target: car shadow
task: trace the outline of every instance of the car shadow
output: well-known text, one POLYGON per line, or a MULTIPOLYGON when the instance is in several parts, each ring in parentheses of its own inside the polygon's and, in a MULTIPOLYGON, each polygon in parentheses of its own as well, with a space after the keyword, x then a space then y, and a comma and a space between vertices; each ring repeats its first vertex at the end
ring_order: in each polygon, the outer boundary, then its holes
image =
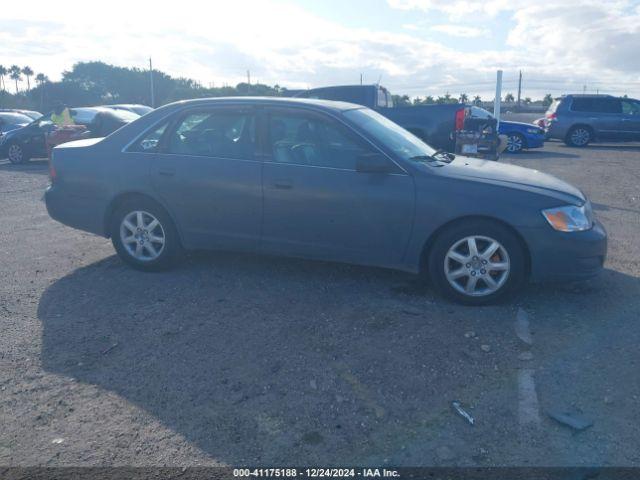
POLYGON ((13 164, 8 160, 0 160, 0 171, 6 171, 19 172, 39 174, 48 174, 48 161, 45 157, 44 159, 33 159, 25 163, 21 164, 13 164))
MULTIPOLYGON (((142 409, 217 461, 233 464, 378 464, 389 461, 396 465, 438 464, 434 451, 443 439, 437 433, 446 429, 451 438, 464 438, 466 424, 451 420, 450 400, 460 397, 481 403, 488 388, 497 395, 506 378, 495 373, 511 371, 497 356, 484 353, 464 334, 468 329, 483 330, 502 349, 517 349, 511 330, 515 305, 486 307, 480 316, 477 309, 453 306, 416 287, 413 276, 379 269, 232 254, 206 254, 169 273, 147 274, 128 269, 114 256, 78 269, 48 286, 38 304, 38 317, 42 323, 42 363, 45 370, 114 393, 142 409)), ((532 299, 545 298, 544 288, 535 287, 532 299)), ((632 281, 615 271, 618 283, 632 281)), ((95 421, 103 420, 98 407, 95 421)))

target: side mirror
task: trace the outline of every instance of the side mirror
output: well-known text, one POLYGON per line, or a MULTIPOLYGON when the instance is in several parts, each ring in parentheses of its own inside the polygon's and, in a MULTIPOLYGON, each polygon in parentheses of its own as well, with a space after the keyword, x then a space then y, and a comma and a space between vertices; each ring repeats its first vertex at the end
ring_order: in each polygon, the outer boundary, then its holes
POLYGON ((358 155, 356 162, 356 171, 362 173, 391 173, 395 171, 392 165, 387 157, 380 153, 368 153, 364 154, 358 155))

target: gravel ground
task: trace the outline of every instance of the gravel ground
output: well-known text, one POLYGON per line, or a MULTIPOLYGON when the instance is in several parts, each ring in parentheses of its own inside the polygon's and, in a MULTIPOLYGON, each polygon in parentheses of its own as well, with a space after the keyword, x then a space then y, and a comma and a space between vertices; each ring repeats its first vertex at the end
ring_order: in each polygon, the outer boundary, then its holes
POLYGON ((549 172, 584 189, 610 234, 609 258, 602 276, 585 284, 530 286, 509 304, 480 308, 461 307, 444 301, 410 275, 385 270, 279 258, 222 253, 196 254, 171 273, 145 274, 126 268, 114 255, 110 241, 67 228, 50 220, 40 197, 47 182, 46 162, 34 161, 26 166, 0 165, 0 465, 283 465, 595 465, 640 466, 637 427, 640 387, 638 379, 640 331, 640 145, 593 146, 579 151, 551 141, 545 148, 503 160, 549 172), (578 434, 547 416, 557 408, 593 420, 593 426, 578 434), (456 399, 476 419, 473 427, 451 409, 451 402, 456 399))

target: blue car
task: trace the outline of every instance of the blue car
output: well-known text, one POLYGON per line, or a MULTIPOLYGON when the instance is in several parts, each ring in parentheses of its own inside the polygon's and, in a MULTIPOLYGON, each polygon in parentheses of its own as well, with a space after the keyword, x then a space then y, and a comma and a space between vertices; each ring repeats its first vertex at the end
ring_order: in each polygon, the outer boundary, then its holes
MULTIPOLYGON (((499 125, 498 134, 507 136, 507 144, 506 151, 509 153, 520 153, 522 150, 543 147, 545 139, 545 130, 533 124, 519 122, 505 121, 501 120, 499 125)), ((479 118, 492 118, 493 116, 490 112, 474 105, 471 109, 471 116, 479 118)))

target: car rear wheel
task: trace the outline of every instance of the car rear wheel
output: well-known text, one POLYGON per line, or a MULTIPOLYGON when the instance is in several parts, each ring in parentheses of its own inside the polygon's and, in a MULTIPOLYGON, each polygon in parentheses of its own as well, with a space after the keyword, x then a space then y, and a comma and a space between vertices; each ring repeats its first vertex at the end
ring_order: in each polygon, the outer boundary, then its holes
POLYGON ((524 137, 520 134, 516 133, 513 133, 508 135, 507 141, 507 145, 506 149, 508 153, 519 153, 525 148, 526 142, 524 137))
POLYGON ((154 202, 145 198, 141 198, 134 201, 130 201, 118 207, 112 216, 111 229, 111 236, 113 245, 121 259, 134 268, 147 271, 154 271, 166 269, 174 265, 182 250, 176 229, 171 219, 164 209, 154 202))
POLYGON ((493 303, 504 298, 521 286, 526 276, 526 266, 524 250, 515 234, 501 224, 482 220, 476 220, 454 225, 443 232, 437 237, 431 249, 428 259, 429 276, 432 282, 443 295, 459 303, 471 305, 481 305, 493 303))
POLYGON ((13 143, 8 146, 7 151, 7 156, 11 163, 16 164, 21 164, 27 162, 29 159, 23 147, 17 143, 13 143))
POLYGON ((586 127, 580 126, 576 126, 571 129, 568 133, 565 142, 568 145, 574 147, 583 147, 588 145, 592 139, 592 133, 590 129, 586 127))

